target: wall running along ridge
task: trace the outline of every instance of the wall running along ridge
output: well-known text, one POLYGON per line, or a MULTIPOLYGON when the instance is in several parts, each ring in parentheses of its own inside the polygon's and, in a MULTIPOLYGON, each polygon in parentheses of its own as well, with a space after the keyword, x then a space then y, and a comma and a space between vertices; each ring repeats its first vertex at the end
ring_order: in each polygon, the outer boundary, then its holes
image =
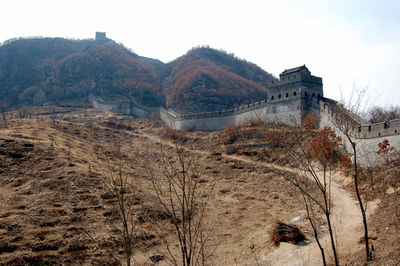
POLYGON ((176 130, 204 130, 211 131, 224 129, 230 126, 237 126, 252 121, 276 122, 292 125, 301 125, 306 115, 315 112, 320 119, 320 128, 330 127, 345 140, 345 149, 351 153, 351 146, 337 126, 337 113, 345 111, 347 120, 352 121, 353 128, 351 134, 352 138, 356 140, 360 163, 365 165, 376 163, 380 158, 376 153, 379 143, 387 139, 393 147, 400 150, 400 119, 373 124, 369 124, 339 105, 335 101, 323 97, 322 79, 311 75, 311 72, 304 66, 286 70, 280 74, 280 79, 269 84, 269 93, 268 98, 255 103, 242 106, 236 108, 212 112, 179 114, 173 110, 161 107, 157 108, 148 108, 140 105, 135 101, 105 101, 93 95, 89 95, 89 101, 96 109, 107 110, 127 115, 134 115, 140 117, 155 119, 161 119, 170 128, 176 130))
POLYGON ((135 102, 127 100, 121 101, 105 101, 101 98, 94 95, 88 95, 88 99, 92 106, 100 110, 105 111, 110 111, 127 115, 132 115, 145 118, 156 119, 160 119, 160 108, 151 108, 145 107, 140 105, 135 102))
POLYGON ((398 150, 400 150, 400 119, 397 119, 379 123, 371 124, 364 121, 355 114, 345 109, 339 104, 326 101, 321 101, 320 122, 320 128, 330 127, 335 131, 336 135, 341 136, 344 141, 344 148, 347 152, 352 153, 352 146, 341 129, 343 125, 349 125, 349 135, 356 144, 356 149, 359 163, 364 166, 375 165, 383 158, 376 153, 379 149, 378 144, 387 139, 392 147, 394 147, 398 150))
POLYGON ((94 107, 103 110, 108 110, 128 115, 134 115, 139 117, 152 118, 159 118, 164 121, 167 126, 176 130, 204 130, 211 131, 224 129, 229 126, 237 126, 246 122, 259 120, 267 122, 275 122, 293 125, 301 125, 306 114, 311 113, 319 114, 320 107, 319 102, 323 97, 322 78, 313 76, 305 65, 282 72, 279 79, 268 84, 269 90, 268 98, 255 103, 242 106, 236 108, 212 112, 180 114, 171 109, 159 108, 148 108, 138 105, 136 101, 132 100, 120 101, 105 101, 100 98, 93 95, 89 95, 89 100, 94 107))

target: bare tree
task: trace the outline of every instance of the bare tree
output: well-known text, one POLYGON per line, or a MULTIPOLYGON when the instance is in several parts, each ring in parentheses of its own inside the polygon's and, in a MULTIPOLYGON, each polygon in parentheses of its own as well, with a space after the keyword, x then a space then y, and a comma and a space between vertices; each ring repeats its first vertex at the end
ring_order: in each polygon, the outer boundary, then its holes
POLYGON ((52 112, 51 117, 50 117, 53 123, 53 127, 55 128, 56 126, 56 122, 57 118, 56 113, 56 108, 55 106, 52 108, 52 112))
POLYGON ((7 128, 7 124, 6 111, 7 110, 5 106, 3 106, 5 105, 1 106, 1 110, 2 116, 4 123, 4 128, 7 128))
POLYGON ((358 129, 360 125, 357 114, 359 113, 360 108, 362 100, 362 95, 359 96, 354 103, 350 102, 346 108, 342 105, 338 104, 327 104, 327 106, 330 110, 331 113, 333 126, 336 127, 341 134, 344 138, 346 142, 350 145, 351 149, 349 153, 353 162, 351 174, 353 178, 356 196, 358 201, 363 222, 364 232, 366 259, 372 260, 372 254, 370 251, 369 242, 368 225, 366 213, 366 201, 364 202, 362 198, 359 186, 360 171, 358 147, 359 145, 359 140, 357 137, 358 129))
MULTIPOLYGON (((117 223, 113 223, 116 227, 123 250, 125 265, 131 265, 134 251, 136 232, 136 226, 138 222, 137 216, 134 209, 134 205, 137 203, 136 196, 136 190, 134 184, 134 174, 132 174, 132 161, 127 162, 125 154, 122 149, 122 144, 120 140, 117 136, 112 136, 108 146, 106 148, 102 145, 99 146, 100 152, 97 156, 98 164, 103 170, 107 178, 104 186, 110 195, 108 197, 112 199, 112 203, 113 213, 117 213, 117 223)), ((119 264, 123 264, 119 258, 113 252, 108 251, 111 257, 119 264)), ((85 231, 93 241, 98 242, 89 232, 85 231)))
POLYGON ((22 108, 24 109, 20 109, 19 112, 19 116, 21 119, 26 117, 26 111, 27 113, 26 109, 22 108))
POLYGON ((175 156, 170 156, 166 154, 161 155, 157 161, 159 170, 153 169, 148 172, 152 182, 156 199, 170 218, 173 226, 174 234, 179 244, 179 256, 174 252, 172 243, 168 241, 166 229, 162 225, 155 222, 161 232, 161 236, 167 249, 168 254, 167 258, 175 265, 206 265, 212 256, 217 246, 211 242, 211 229, 207 214, 207 204, 210 199, 210 194, 213 189, 213 181, 207 193, 200 191, 199 184, 199 180, 201 176, 201 165, 196 158, 181 146, 177 144, 175 148, 175 156))
POLYGON ((321 210, 324 217, 323 220, 328 229, 330 240, 330 246, 335 264, 339 266, 339 260, 333 222, 331 217, 332 203, 331 187, 332 173, 339 162, 346 161, 342 156, 340 150, 341 140, 331 129, 327 128, 315 133, 312 129, 307 129, 303 132, 293 134, 293 145, 287 146, 287 152, 295 161, 299 166, 300 172, 296 173, 287 172, 283 174, 284 178, 296 187, 301 192, 306 210, 308 220, 313 230, 316 241, 321 253, 323 264, 327 265, 325 250, 320 241, 318 229, 320 222, 317 222, 323 217, 319 217, 317 210, 321 210))
POLYGON ((84 112, 84 118, 88 117, 87 116, 87 112, 88 110, 91 106, 89 102, 85 101, 83 104, 84 112))
POLYGON ((372 123, 385 122, 391 120, 400 118, 400 106, 394 106, 386 107, 386 108, 378 106, 373 106, 368 112, 367 117, 369 122, 372 123))

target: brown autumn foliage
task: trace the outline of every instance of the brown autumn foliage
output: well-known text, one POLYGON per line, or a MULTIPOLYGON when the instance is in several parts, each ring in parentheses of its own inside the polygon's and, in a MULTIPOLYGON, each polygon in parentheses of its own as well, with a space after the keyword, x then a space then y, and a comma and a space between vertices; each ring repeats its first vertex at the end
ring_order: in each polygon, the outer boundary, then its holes
POLYGON ((12 41, 0 46, 0 97, 9 107, 14 105, 36 105, 48 102, 59 103, 70 101, 81 102, 91 91, 103 97, 115 99, 133 96, 145 105, 152 106, 158 106, 162 104, 163 98, 161 91, 161 81, 158 77, 155 68, 156 60, 147 59, 138 56, 122 46, 112 41, 104 42, 98 42, 91 40, 69 40, 58 38, 35 38, 31 39, 23 39, 12 41))
POLYGON ((311 130, 316 129, 319 127, 319 117, 315 114, 317 113, 311 113, 306 115, 304 120, 303 122, 303 126, 307 131, 311 130))
POLYGON ((388 139, 384 139, 382 142, 378 143, 378 149, 376 152, 381 158, 382 159, 384 164, 390 164, 397 161, 400 161, 400 151, 391 145, 388 139))
POLYGON ((13 106, 52 104, 82 104, 89 93, 93 93, 107 100, 117 100, 135 98, 136 102, 148 107, 163 106, 172 106, 178 110, 185 111, 210 111, 228 108, 257 101, 263 99, 267 96, 267 83, 275 78, 254 64, 237 58, 224 52, 206 48, 196 48, 176 60, 166 64, 158 60, 139 56, 123 46, 111 40, 100 42, 92 40, 68 40, 60 38, 32 38, 9 41, 0 46, 0 104, 5 104, 9 108, 13 106))
POLYGON ((224 108, 232 108, 236 106, 253 102, 264 99, 267 95, 267 82, 273 80, 272 76, 253 64, 237 59, 225 53, 207 48, 198 48, 190 51, 184 56, 177 59, 172 70, 171 75, 165 85, 165 91, 170 97, 167 106, 172 106, 178 110, 185 111, 212 111, 224 108))
POLYGON ((347 154, 343 153, 341 149, 341 145, 343 140, 341 137, 336 135, 334 131, 330 128, 325 128, 317 132, 315 137, 312 141, 312 147, 311 154, 313 158, 319 161, 324 165, 329 159, 329 164, 337 165, 337 164, 348 167, 351 162, 347 154))

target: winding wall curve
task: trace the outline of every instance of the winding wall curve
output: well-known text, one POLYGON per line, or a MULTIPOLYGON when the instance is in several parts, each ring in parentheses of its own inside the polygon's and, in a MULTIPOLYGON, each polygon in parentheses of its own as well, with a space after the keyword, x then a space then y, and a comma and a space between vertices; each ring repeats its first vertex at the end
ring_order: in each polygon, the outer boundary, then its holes
MULTIPOLYGON (((347 110, 344 111, 349 112, 347 119, 351 119, 354 126, 351 131, 351 135, 356 144, 358 159, 361 165, 375 165, 382 158, 376 153, 378 150, 378 144, 386 139, 389 140, 390 145, 400 150, 400 119, 397 119, 379 123, 371 124, 369 123, 361 124, 362 119, 358 117, 354 114, 347 110)), ((335 120, 335 112, 337 112, 335 104, 329 103, 325 101, 321 101, 320 124, 320 128, 329 127, 333 129, 337 135, 342 137, 345 142, 345 150, 352 153, 351 145, 347 140, 345 136, 337 126, 337 120, 335 120)))

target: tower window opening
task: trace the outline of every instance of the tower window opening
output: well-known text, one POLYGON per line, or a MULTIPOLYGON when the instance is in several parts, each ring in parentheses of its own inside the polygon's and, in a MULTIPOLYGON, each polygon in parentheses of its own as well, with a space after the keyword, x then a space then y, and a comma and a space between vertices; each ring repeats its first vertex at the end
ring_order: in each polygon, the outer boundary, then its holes
POLYGON ((389 128, 389 122, 385 122, 384 125, 385 130, 386 129, 389 128))

